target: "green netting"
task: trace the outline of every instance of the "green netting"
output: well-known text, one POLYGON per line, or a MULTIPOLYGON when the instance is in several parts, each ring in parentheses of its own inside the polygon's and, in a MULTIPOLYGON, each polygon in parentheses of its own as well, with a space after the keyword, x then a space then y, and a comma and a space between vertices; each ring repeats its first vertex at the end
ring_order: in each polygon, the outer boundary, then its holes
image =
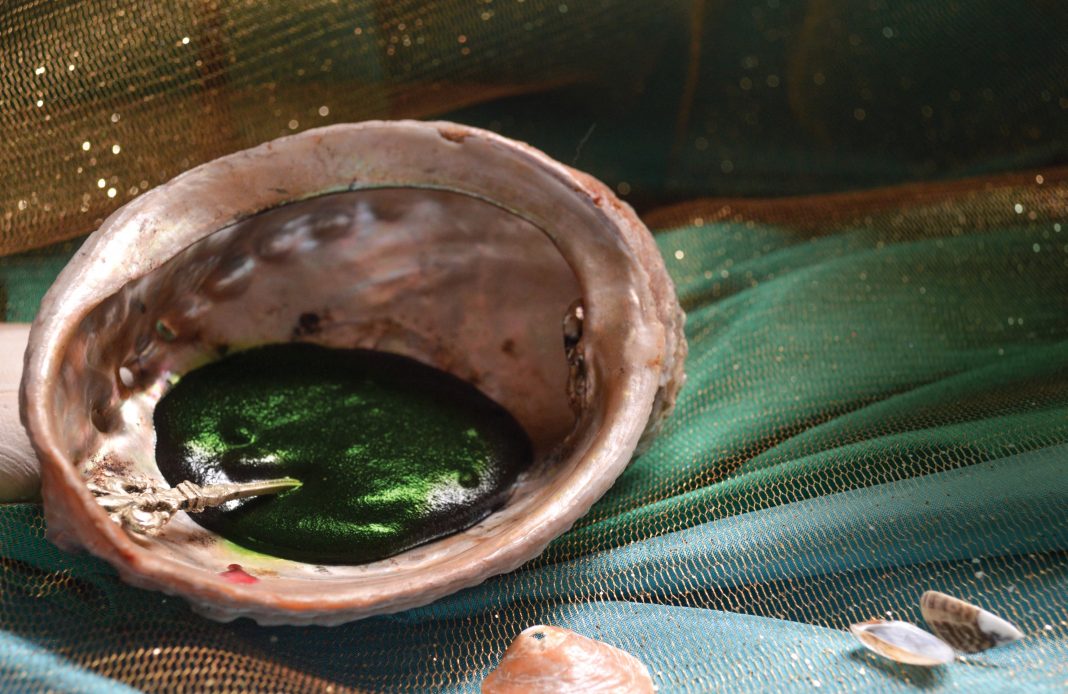
POLYGON ((838 2, 495 2, 381 3, 21 3, 0 8, 0 122, 10 137, 0 152, 0 253, 0 299, 6 320, 30 320, 41 295, 78 242, 110 208, 196 163, 299 128, 371 117, 447 115, 527 140, 605 179, 637 205, 653 228, 688 315, 689 381, 665 433, 578 525, 522 569, 421 609, 335 628, 260 628, 246 621, 221 626, 197 617, 178 599, 126 587, 100 561, 62 553, 44 541, 42 516, 35 505, 0 506, 0 690, 91 690, 127 685, 150 691, 474 690, 514 635, 534 622, 559 624, 625 648, 648 664, 661 690, 1064 690, 1068 685, 1068 213, 1068 121, 1066 11, 1062 3, 838 2), (932 671, 878 662, 843 630, 849 623, 885 614, 919 623, 918 597, 934 588, 980 603, 1018 624, 1026 640, 932 671))

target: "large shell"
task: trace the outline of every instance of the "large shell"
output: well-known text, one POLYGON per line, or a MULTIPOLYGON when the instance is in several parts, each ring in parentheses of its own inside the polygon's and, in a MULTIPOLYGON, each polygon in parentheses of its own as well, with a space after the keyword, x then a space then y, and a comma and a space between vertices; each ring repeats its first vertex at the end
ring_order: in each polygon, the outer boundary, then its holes
POLYGON ((574 692, 597 692, 605 694, 652 694, 656 688, 645 665, 625 651, 559 627, 537 625, 526 629, 520 633, 506 651, 499 665, 482 683, 482 694, 527 694, 533 692, 544 694, 566 694, 574 692))
POLYGON ((1017 641, 1023 637, 1022 632, 1010 623, 986 610, 959 599, 937 591, 927 591, 922 595, 920 603, 923 616, 933 632, 957 650, 964 652, 978 652, 1017 641))
POLYGON ((487 132, 447 123, 372 122, 307 131, 205 164, 136 199, 110 217, 82 248, 49 291, 32 328, 20 401, 24 422, 42 466, 42 486, 49 536, 64 547, 83 547, 113 564, 127 582, 185 596, 198 610, 219 620, 248 616, 262 623, 331 624, 421 605, 527 561, 589 509, 624 469, 644 435, 650 436, 671 409, 683 378, 683 317, 657 248, 645 227, 604 185, 526 146, 487 132), (315 566, 236 550, 179 513, 157 537, 134 538, 109 519, 86 488, 86 476, 101 471, 162 479, 154 461, 151 413, 169 378, 217 357, 222 350, 290 340, 377 348, 406 354, 470 380, 512 412, 535 444, 536 461, 504 507, 469 529, 383 561, 357 566, 315 566), (583 310, 581 326, 569 319, 568 350, 564 350, 562 320, 577 299, 583 310))

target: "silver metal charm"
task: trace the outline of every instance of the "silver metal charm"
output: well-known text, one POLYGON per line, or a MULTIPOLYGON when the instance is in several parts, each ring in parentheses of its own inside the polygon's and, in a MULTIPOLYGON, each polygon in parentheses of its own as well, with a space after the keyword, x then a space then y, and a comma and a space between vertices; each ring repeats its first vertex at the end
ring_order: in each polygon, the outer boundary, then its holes
POLYGON ((201 486, 185 480, 172 487, 166 487, 164 483, 141 476, 120 476, 106 470, 102 470, 87 480, 87 487, 112 519, 128 531, 136 534, 157 535, 178 511, 194 513, 237 499, 277 493, 298 487, 302 483, 291 478, 243 483, 226 483, 201 486))

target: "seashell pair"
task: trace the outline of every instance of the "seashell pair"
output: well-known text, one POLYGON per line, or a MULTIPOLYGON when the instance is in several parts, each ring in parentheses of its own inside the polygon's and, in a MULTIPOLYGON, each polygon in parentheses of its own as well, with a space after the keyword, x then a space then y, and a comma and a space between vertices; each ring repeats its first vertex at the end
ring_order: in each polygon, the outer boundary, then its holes
POLYGON ((954 660, 956 651, 972 653, 1007 644, 1023 638, 1023 634, 1014 625, 979 607, 937 591, 926 591, 920 601, 923 617, 937 636, 906 622, 876 619, 853 625, 849 629, 867 648, 886 658, 907 664, 928 667, 946 664, 954 660))
POLYGON ((308 131, 204 164, 137 198, 109 217, 84 245, 46 295, 30 334, 20 392, 21 417, 41 468, 42 494, 50 539, 65 548, 84 548, 114 565, 124 581, 184 597, 199 611, 221 621, 247 616, 263 624, 333 624, 418 606, 521 565, 572 525, 607 489, 672 410, 684 377, 683 315, 654 240, 632 210, 601 183, 523 144, 454 123, 401 122, 352 123, 308 131), (381 561, 355 566, 321 566, 239 551, 193 522, 184 509, 196 506, 195 488, 173 492, 163 518, 139 535, 114 522, 87 485, 90 480, 134 479, 157 495, 167 486, 155 462, 152 413, 169 380, 235 349, 298 340, 334 347, 362 347, 404 354, 470 381, 512 413, 533 442, 535 459, 502 507, 471 528, 381 561), (301 318, 309 312, 321 318, 310 331, 301 318))

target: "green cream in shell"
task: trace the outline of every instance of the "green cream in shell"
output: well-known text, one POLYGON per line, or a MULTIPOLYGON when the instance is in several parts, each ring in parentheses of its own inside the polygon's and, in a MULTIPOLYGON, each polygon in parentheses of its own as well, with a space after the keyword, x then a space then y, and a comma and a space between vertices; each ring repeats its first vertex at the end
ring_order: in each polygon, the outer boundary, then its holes
POLYGON ((203 484, 293 477, 303 485, 275 496, 240 500, 193 516, 200 524, 240 546, 269 555, 319 564, 357 564, 383 559, 420 544, 465 529, 502 505, 519 473, 531 463, 531 445, 523 430, 509 413, 471 385, 451 375, 402 356, 360 349, 331 349, 310 344, 294 343, 264 346, 231 355, 186 374, 156 407, 157 459, 161 472, 172 485, 186 479, 203 484))

